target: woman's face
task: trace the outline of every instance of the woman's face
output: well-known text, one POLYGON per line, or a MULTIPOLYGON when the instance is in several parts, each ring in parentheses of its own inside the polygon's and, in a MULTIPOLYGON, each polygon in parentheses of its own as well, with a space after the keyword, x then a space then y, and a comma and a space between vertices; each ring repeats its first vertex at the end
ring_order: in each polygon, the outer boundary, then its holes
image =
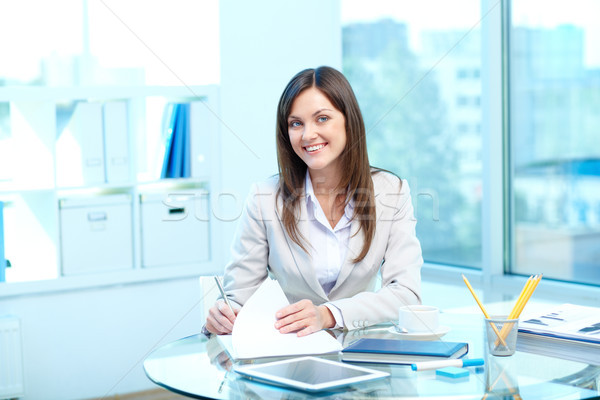
POLYGON ((290 141, 295 152, 307 165, 312 177, 315 173, 320 174, 330 174, 335 177, 339 172, 339 157, 346 145, 345 117, 340 111, 336 109, 325 95, 314 86, 301 92, 293 102, 287 122, 290 141))

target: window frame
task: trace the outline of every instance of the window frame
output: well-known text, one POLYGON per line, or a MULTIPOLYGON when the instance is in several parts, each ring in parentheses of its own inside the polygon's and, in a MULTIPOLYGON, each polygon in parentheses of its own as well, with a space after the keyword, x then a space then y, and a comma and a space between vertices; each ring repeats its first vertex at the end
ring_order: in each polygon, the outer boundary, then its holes
MULTIPOLYGON (((512 176, 510 142, 509 106, 510 94, 509 86, 510 78, 509 60, 510 8, 510 0, 481 0, 482 65, 481 69, 482 95, 482 180, 483 184, 482 207, 482 269, 477 269, 430 263, 425 263, 422 269, 422 279, 432 282, 465 286, 461 278, 461 273, 482 290, 485 301, 501 301, 516 297, 529 276, 510 273, 514 258, 511 240, 511 226, 514 209, 511 186, 512 176)), ((600 300, 600 287, 592 285, 548 279, 535 291, 539 297, 556 301, 595 304, 600 300)))

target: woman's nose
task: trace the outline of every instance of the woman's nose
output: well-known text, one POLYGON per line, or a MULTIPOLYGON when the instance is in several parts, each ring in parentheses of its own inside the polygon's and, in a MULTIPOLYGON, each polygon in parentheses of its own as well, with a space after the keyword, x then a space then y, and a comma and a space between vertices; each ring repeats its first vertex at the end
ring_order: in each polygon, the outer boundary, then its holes
POLYGON ((310 140, 317 137, 318 135, 316 127, 312 124, 306 124, 304 129, 303 132, 302 138, 305 140, 310 140))

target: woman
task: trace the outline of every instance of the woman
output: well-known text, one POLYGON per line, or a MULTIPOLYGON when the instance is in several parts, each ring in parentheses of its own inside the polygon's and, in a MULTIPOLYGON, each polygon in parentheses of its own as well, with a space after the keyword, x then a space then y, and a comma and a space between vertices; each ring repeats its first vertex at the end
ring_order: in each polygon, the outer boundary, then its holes
POLYGON ((277 312, 275 327, 282 333, 296 332, 300 337, 325 328, 339 327, 353 329, 396 319, 398 308, 403 305, 420 303, 420 268, 422 264, 421 247, 415 235, 416 222, 407 183, 392 174, 369 167, 364 122, 351 86, 341 73, 330 67, 301 70, 286 86, 278 105, 276 133, 279 175, 253 187, 240 222, 232 250, 232 259, 225 270, 225 290, 229 299, 235 304, 233 313, 221 299, 209 311, 206 329, 213 333, 222 334, 231 332, 238 310, 270 274, 277 279, 291 304, 277 312), (379 277, 382 288, 375 289, 379 277))

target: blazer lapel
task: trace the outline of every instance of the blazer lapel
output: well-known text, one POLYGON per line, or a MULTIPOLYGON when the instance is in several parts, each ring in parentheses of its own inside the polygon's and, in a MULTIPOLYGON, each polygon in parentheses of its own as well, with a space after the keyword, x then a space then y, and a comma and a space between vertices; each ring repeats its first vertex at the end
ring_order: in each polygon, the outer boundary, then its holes
POLYGON ((341 286, 345 280, 349 277, 355 265, 353 261, 361 252, 364 241, 364 234, 362 230, 358 231, 360 227, 360 222, 354 219, 351 224, 351 235, 349 241, 345 260, 338 276, 336 283, 329 294, 334 292, 337 288, 341 286))
MULTIPOLYGON (((328 298, 324 291, 315 274, 312 257, 288 236, 281 218, 280 211, 283 205, 283 201, 279 195, 276 207, 276 213, 283 231, 285 239, 290 250, 290 252, 300 276, 302 276, 308 287, 312 289, 318 296, 324 299, 328 298)), ((304 194, 300 201, 300 217, 298 223, 298 230, 302 239, 308 239, 309 229, 309 218, 306 205, 306 198, 304 194)), ((309 242, 305 242, 308 251, 311 252, 311 246, 309 242)))
MULTIPOLYGON (((348 246, 348 250, 346 256, 346 258, 338 276, 336 283, 332 289, 330 295, 336 291, 347 279, 351 274, 356 265, 353 261, 361 253, 364 242, 364 233, 362 229, 360 229, 360 221, 353 219, 351 225, 351 234, 348 246)), ((380 221, 382 214, 382 207, 376 206, 376 221, 380 221)), ((359 263, 369 262, 369 254, 368 252, 364 259, 359 263)), ((375 204, 379 201, 377 193, 375 196, 375 204)))

